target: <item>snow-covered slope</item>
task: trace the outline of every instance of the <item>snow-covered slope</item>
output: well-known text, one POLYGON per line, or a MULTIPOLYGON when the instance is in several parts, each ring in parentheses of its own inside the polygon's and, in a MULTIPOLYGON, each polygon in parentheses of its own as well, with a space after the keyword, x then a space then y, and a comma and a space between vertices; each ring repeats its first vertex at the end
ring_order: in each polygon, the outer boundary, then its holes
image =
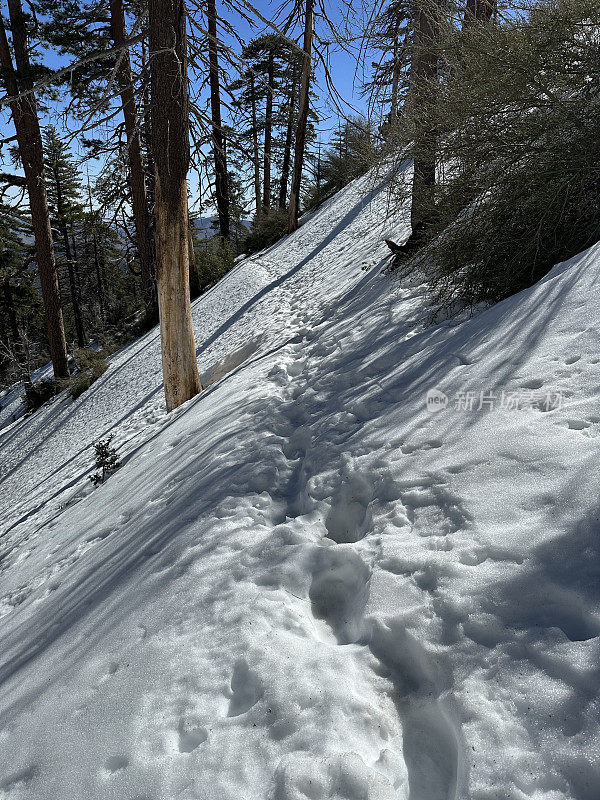
POLYGON ((403 237, 403 221, 388 217, 386 185, 365 177, 342 192, 292 236, 265 253, 247 260, 194 306, 196 341, 207 390, 167 418, 163 411, 158 334, 153 332, 115 357, 108 372, 75 403, 63 398, 0 433, 2 535, 0 539, 0 798, 192 800, 452 800, 597 800, 600 796, 599 652, 600 320, 600 245, 556 268, 541 284, 469 320, 428 327, 424 286, 398 284, 379 274, 387 253, 383 236, 403 237), (105 485, 91 489, 92 442, 113 431, 124 465, 105 485), (434 414, 426 406, 426 392, 438 388, 450 399, 434 414))

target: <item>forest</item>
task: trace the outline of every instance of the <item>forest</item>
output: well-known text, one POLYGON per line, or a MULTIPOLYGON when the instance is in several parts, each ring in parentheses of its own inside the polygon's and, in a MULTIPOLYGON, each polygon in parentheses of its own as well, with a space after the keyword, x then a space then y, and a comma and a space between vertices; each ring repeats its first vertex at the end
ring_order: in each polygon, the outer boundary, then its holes
POLYGON ((600 0, 178 0, 4 0, 0 13, 0 800, 600 800, 600 0))
POLYGON ((22 380, 30 409, 70 385, 76 397, 105 369, 109 354, 161 320, 167 404, 171 409, 200 390, 194 365, 189 303, 225 276, 240 255, 260 251, 296 229, 302 213, 314 210, 367 170, 391 170, 390 190, 397 208, 409 196, 412 234, 406 243, 392 243, 395 270, 427 269, 435 312, 494 302, 536 282, 555 263, 593 243, 598 235, 596 48, 597 5, 590 0, 528 3, 491 0, 353 3, 285 3, 274 13, 246 2, 164 3, 39 0, 27 4, 12 0, 3 12, 0 34, 4 124, 1 146, 0 377, 4 388, 22 380), (341 71, 353 70, 350 98, 335 87, 341 71), (35 382, 31 376, 50 359, 54 377, 35 382), (407 179, 400 165, 414 158, 413 174, 407 179))

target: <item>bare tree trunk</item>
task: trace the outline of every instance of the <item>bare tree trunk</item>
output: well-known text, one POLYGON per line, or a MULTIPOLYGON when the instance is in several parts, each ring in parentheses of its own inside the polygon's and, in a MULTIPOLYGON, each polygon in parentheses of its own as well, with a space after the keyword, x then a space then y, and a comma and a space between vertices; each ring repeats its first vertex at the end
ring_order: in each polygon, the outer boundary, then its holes
MULTIPOLYGON (((35 241, 37 263, 39 270, 51 358, 56 379, 66 379, 69 375, 68 360, 59 289, 44 177, 43 147, 35 97, 32 91, 10 105, 17 136, 19 150, 25 173, 35 241)), ((18 95, 19 89, 30 90, 33 84, 30 74, 30 64, 27 49, 27 34, 20 0, 9 0, 8 4, 18 78, 15 73, 5 29, 0 17, 0 60, 8 93, 12 96, 18 95)))
POLYGON ((294 115, 296 99, 296 89, 297 75, 294 66, 292 72, 290 92, 290 103, 286 128, 286 134, 280 183, 279 206, 280 210, 285 210, 287 203, 287 196, 290 166, 291 162, 291 152, 293 136, 293 131, 294 115))
POLYGON ((190 298, 193 300, 200 296, 201 288, 198 274, 196 266, 194 243, 194 238, 191 220, 190 221, 188 232, 189 271, 189 282, 190 298))
POLYGON ((411 222, 414 232, 417 226, 427 225, 434 211, 435 194, 437 137, 434 117, 437 94, 438 50, 441 0, 420 0, 415 13, 413 53, 411 68, 411 108, 414 124, 414 143, 413 147, 414 167, 411 213, 411 222))
POLYGON ((222 242, 228 242, 230 233, 229 198, 227 168, 222 129, 220 91, 220 80, 218 62, 217 17, 215 0, 207 0, 207 15, 209 62, 209 73, 213 152, 215 168, 215 194, 219 221, 220 235, 222 242))
POLYGON ((32 382, 27 355, 27 347, 19 329, 9 273, 6 273, 3 280, 4 296, 4 303, 9 321, 9 325, 13 342, 13 356, 20 374, 25 386, 30 386, 32 382))
POLYGON ((250 71, 250 97, 251 103, 252 125, 253 158, 254 178, 254 186, 256 217, 257 220, 261 215, 262 210, 261 195, 260 172, 259 153, 258 138, 256 96, 254 71, 250 71))
POLYGON ((66 224, 61 223, 61 231, 63 238, 68 271, 70 292, 73 309, 75 326, 78 346, 81 348, 85 347, 85 336, 79 300, 79 295, 76 277, 75 261, 70 246, 68 232, 66 224))
POLYGON ((71 248, 67 223, 64 214, 64 209, 62 195, 62 189, 58 170, 55 166, 52 171, 56 193, 56 210, 58 219, 57 221, 63 240, 69 283, 69 287, 74 318, 78 346, 81 348, 85 347, 85 336, 79 298, 79 294, 76 279, 75 260, 71 248))
POLYGON ((393 45, 393 60, 392 83, 391 108, 390 111, 390 122, 392 125, 397 122, 398 118, 399 93, 399 89, 401 62, 399 56, 399 46, 398 33, 396 29, 393 45))
POLYGON ((289 217, 288 230, 293 233, 298 227, 300 192, 305 151, 305 146, 309 107, 309 98, 312 67, 312 47, 314 28, 314 0, 306 0, 305 15, 304 40, 303 45, 304 57, 300 95, 299 113, 296 137, 294 163, 289 208, 289 217))
POLYGON ((11 284, 9 274, 5 273, 3 280, 4 298, 8 316, 10 329, 14 345, 16 351, 22 344, 22 340, 18 326, 11 284))
POLYGON ((137 245, 145 304, 151 318, 155 314, 156 301, 156 282, 151 241, 150 218, 146 193, 144 165, 143 161, 140 129, 136 106, 129 50, 125 45, 126 35, 123 0, 110 0, 110 20, 111 34, 116 47, 122 47, 117 75, 128 145, 129 181, 137 245))
POLYGON ((172 410, 201 391, 194 340, 189 289, 189 233, 187 179, 190 157, 189 134, 189 92, 187 70, 186 8, 184 0, 149 0, 152 126, 156 195, 155 203, 157 280, 164 382, 167 411, 172 410))
POLYGON ((104 292, 98 248, 98 244, 96 231, 95 228, 92 233, 94 264, 96 276, 100 318, 102 323, 104 323, 106 319, 106 315, 104 301, 104 292))
POLYGON ((91 188, 88 175, 88 190, 89 212, 89 217, 92 228, 92 234, 93 256, 96 277, 99 309, 101 322, 105 323, 104 291, 98 249, 98 244, 96 226, 93 209, 91 188))
POLYGON ((264 155, 263 202, 264 209, 268 213, 270 209, 271 199, 271 162, 273 110, 274 78, 274 53, 272 47, 269 51, 268 64, 267 91, 266 98, 265 121, 264 155))
POLYGON ((71 225, 70 231, 73 256, 73 268, 78 308, 78 312, 80 317, 82 336, 85 345, 85 327, 83 321, 83 303, 81 287, 81 277, 80 264, 77 249, 77 242, 75 232, 71 225))
POLYGON ((322 176, 322 167, 321 146, 321 142, 319 137, 318 148, 317 162, 316 179, 316 183, 317 197, 321 196, 320 195, 321 184, 322 176))

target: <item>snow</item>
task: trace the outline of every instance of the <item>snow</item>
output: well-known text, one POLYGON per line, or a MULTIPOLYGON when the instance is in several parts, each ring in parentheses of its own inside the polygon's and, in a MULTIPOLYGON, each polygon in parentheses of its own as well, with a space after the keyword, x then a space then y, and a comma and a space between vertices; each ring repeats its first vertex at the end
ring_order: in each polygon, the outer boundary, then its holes
POLYGON ((164 411, 157 330, 115 355, 106 374, 75 402, 63 396, 0 432, 2 534, 0 549, 0 798, 70 799, 353 800, 597 800, 600 796, 598 467, 600 459, 599 245, 554 269, 542 283, 472 318, 429 326, 426 286, 381 276, 389 252, 382 239, 406 237, 405 221, 390 214, 386 181, 368 176, 347 187, 282 243, 239 262, 232 273, 194 304, 194 325, 204 392, 167 417, 164 411), (112 431, 123 465, 102 487, 92 488, 93 442, 112 431), (433 414, 426 408, 426 392, 444 391, 449 405, 433 414), (521 408, 500 408, 500 399, 481 403, 481 394, 518 398, 521 408))

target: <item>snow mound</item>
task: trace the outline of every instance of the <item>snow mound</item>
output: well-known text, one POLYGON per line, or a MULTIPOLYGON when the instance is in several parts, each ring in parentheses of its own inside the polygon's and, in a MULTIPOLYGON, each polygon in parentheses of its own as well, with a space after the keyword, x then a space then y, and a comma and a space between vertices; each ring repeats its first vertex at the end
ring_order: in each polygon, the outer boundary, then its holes
POLYGON ((596 800, 600 795, 598 668, 600 625, 599 459, 600 454, 599 245, 555 269, 543 282, 469 320, 429 326, 425 286, 400 286, 379 274, 388 254, 383 238, 404 238, 405 222, 389 213, 386 182, 367 175, 337 195, 298 231, 271 249, 240 262, 229 276, 194 304, 195 335, 206 391, 167 417, 163 410, 158 334, 155 330, 114 357, 106 374, 74 403, 63 397, 0 433, 2 533, 0 537, 0 798, 86 799, 353 800, 596 800), (86 480, 93 467, 92 442, 112 431, 124 466, 97 490, 86 480))

